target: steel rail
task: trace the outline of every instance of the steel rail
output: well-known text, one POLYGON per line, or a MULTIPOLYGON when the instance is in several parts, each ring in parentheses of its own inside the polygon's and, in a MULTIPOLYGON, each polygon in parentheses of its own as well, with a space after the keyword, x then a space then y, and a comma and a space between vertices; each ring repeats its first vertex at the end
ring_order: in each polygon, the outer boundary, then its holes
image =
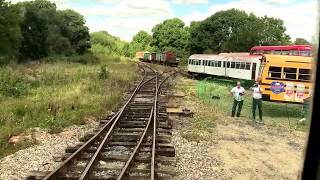
POLYGON ((151 167, 151 180, 154 180, 155 176, 155 152, 156 140, 156 136, 157 120, 157 109, 158 93, 158 77, 156 80, 156 94, 154 103, 154 107, 153 111, 154 109, 153 115, 154 113, 153 124, 153 133, 152 150, 151 167))
POLYGON ((81 175, 79 179, 82 180, 87 179, 93 166, 97 160, 97 158, 100 153, 102 149, 105 145, 106 141, 107 141, 119 120, 122 115, 122 114, 127 106, 131 101, 140 88, 145 84, 149 82, 155 78, 157 79, 157 74, 152 78, 144 82, 139 86, 138 87, 134 92, 127 103, 124 105, 120 111, 119 115, 117 117, 114 121, 112 125, 109 129, 109 130, 103 140, 100 144, 98 148, 95 153, 90 160, 90 161, 87 165, 85 169, 81 175))
POLYGON ((60 165, 55 169, 48 174, 48 175, 43 178, 45 180, 53 179, 57 178, 57 177, 62 170, 71 163, 73 159, 75 159, 84 151, 96 141, 99 136, 101 136, 103 132, 107 129, 114 120, 119 118, 119 116, 120 112, 123 112, 125 106, 127 106, 134 96, 136 92, 140 89, 142 85, 151 80, 151 79, 145 82, 143 82, 147 76, 146 73, 145 69, 140 65, 138 63, 138 66, 142 69, 144 74, 143 77, 125 105, 121 108, 121 110, 116 113, 109 121, 106 125, 104 125, 98 133, 97 133, 84 144, 80 147, 71 155, 60 165))
POLYGON ((137 145, 132 153, 129 158, 125 165, 121 171, 121 172, 117 178, 117 180, 120 180, 125 176, 128 169, 131 164, 132 164, 133 160, 135 157, 139 149, 140 148, 144 138, 145 138, 147 132, 149 128, 152 121, 154 107, 152 107, 146 128, 145 128, 143 133, 137 145))

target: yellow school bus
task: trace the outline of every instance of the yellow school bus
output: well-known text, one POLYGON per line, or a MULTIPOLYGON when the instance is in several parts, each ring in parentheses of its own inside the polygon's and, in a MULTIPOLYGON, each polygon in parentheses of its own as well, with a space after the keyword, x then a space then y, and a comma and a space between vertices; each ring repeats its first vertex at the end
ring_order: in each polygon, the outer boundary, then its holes
POLYGON ((259 78, 263 92, 263 100, 269 101, 273 101, 295 103, 303 103, 303 99, 309 97, 312 93, 312 57, 291 56, 281 55, 264 55, 261 60, 260 73, 259 78))

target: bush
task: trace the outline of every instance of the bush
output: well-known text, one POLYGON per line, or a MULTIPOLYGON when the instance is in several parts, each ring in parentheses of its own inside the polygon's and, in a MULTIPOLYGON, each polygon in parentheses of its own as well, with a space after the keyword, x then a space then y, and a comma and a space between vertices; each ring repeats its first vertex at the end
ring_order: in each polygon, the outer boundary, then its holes
POLYGON ((85 53, 84 55, 80 55, 69 57, 68 60, 70 62, 74 62, 84 64, 97 64, 101 61, 100 60, 98 57, 91 53, 85 53))
POLYGON ((18 97, 27 94, 30 84, 26 78, 20 74, 10 71, 11 70, 0 69, 0 94, 10 97, 18 97))
POLYGON ((107 68, 107 66, 105 65, 101 65, 99 75, 99 79, 107 79, 108 77, 108 73, 109 75, 107 68))

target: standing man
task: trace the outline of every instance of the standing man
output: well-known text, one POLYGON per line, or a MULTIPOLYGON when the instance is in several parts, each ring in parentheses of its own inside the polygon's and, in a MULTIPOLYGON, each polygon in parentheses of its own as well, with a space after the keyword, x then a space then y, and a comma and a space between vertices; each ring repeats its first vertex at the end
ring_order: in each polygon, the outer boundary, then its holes
POLYGON ((231 95, 233 95, 234 99, 232 110, 232 117, 234 117, 236 110, 237 108, 237 117, 241 116, 240 115, 243 104, 244 98, 245 89, 242 86, 241 88, 241 84, 239 80, 237 83, 237 86, 233 88, 232 89, 230 92, 231 95))
POLYGON ((260 123, 262 123, 262 89, 257 81, 252 88, 251 86, 251 90, 253 91, 252 98, 253 96, 252 107, 253 121, 255 121, 256 113, 256 109, 258 106, 259 116, 260 123))

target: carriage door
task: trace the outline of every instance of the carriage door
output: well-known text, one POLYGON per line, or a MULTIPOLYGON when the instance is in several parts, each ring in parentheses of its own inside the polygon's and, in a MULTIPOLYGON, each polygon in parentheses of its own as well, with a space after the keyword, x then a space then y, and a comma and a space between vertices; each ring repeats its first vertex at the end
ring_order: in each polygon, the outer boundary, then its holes
POLYGON ((224 62, 225 76, 228 77, 229 77, 230 63, 229 61, 224 61, 224 62))
POLYGON ((252 76, 251 74, 252 80, 256 80, 256 69, 257 63, 253 63, 252 66, 252 76))

